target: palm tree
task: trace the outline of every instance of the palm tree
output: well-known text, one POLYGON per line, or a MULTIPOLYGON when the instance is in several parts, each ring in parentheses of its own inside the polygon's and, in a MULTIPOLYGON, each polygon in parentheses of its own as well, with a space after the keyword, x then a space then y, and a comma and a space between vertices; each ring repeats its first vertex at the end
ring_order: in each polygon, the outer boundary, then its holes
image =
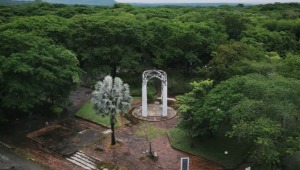
POLYGON ((130 94, 129 85, 127 84, 123 84, 123 82, 119 77, 115 77, 114 79, 110 76, 106 76, 102 82, 98 81, 95 86, 95 90, 92 92, 92 96, 91 101, 95 110, 97 114, 106 115, 110 115, 110 121, 112 133, 111 138, 111 145, 115 145, 116 143, 114 131, 114 126, 117 120, 116 119, 116 114, 119 113, 123 114, 128 112, 130 108, 131 97, 130 94))

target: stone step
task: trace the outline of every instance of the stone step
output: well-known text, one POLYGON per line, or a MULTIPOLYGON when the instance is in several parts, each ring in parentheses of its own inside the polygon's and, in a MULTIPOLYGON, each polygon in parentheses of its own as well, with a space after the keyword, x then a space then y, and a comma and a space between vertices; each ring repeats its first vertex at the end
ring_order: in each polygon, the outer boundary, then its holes
POLYGON ((83 162, 81 163, 87 163, 88 164, 95 165, 94 162, 87 158, 77 154, 75 154, 69 158, 76 158, 80 160, 81 161, 83 162))
POLYGON ((70 159, 72 159, 78 162, 83 165, 85 166, 83 167, 87 167, 93 170, 96 170, 97 169, 94 163, 92 164, 86 162, 81 159, 74 156, 71 156, 70 159))
MULTIPOLYGON (((100 159, 95 157, 91 155, 87 156, 89 157, 100 162, 102 162, 102 160, 100 160, 100 159)), ((80 150, 77 152, 80 153, 84 154, 84 152, 80 150)))
POLYGON ((67 158, 66 159, 71 162, 87 170, 97 170, 96 164, 95 163, 96 161, 100 161, 99 159, 95 159, 94 157, 89 156, 85 154, 81 151, 79 151, 75 153, 74 154, 67 158))
POLYGON ((94 159, 88 156, 83 153, 79 152, 76 152, 74 155, 78 157, 80 157, 80 156, 88 160, 89 161, 93 161, 94 159))
POLYGON ((91 168, 87 167, 84 165, 80 163, 75 160, 68 158, 65 159, 73 163, 78 166, 82 167, 84 169, 89 170, 93 170, 91 168))

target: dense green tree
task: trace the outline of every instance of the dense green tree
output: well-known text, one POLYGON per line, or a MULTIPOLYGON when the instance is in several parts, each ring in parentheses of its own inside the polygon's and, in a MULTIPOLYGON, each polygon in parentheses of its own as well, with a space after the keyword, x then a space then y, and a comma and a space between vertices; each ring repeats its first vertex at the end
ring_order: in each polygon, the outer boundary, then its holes
POLYGON ((80 60, 84 66, 89 67, 109 66, 113 77, 116 76, 117 68, 121 66, 121 69, 133 69, 139 65, 139 61, 141 56, 138 50, 139 44, 139 40, 141 37, 141 29, 140 25, 136 20, 134 16, 124 13, 115 16, 97 15, 89 15, 91 16, 82 15, 72 18, 73 22, 71 25, 72 29, 71 35, 70 48, 74 50, 78 55, 80 60))
POLYGON ((53 105, 54 104, 61 106, 67 101, 70 91, 76 87, 79 83, 79 78, 81 71, 78 65, 78 61, 73 53, 61 46, 51 44, 49 40, 36 36, 30 33, 21 33, 13 31, 5 31, 0 33, 1 57, 0 69, 3 80, 3 85, 1 82, 1 102, 0 106, 6 108, 12 108, 27 112, 32 108, 45 102, 49 102, 53 105))
POLYGON ((147 59, 145 60, 147 60, 154 64, 154 66, 161 68, 165 68, 167 67, 175 60, 176 56, 177 49, 173 47, 170 43, 172 37, 175 32, 176 28, 175 24, 169 20, 161 18, 156 18, 150 20, 145 24, 147 33, 146 40, 147 44, 146 42, 144 49, 151 57, 147 59))
POLYGON ((188 73, 195 67, 200 64, 205 63, 210 59, 210 55, 211 51, 217 48, 219 44, 225 43, 227 37, 224 30, 224 27, 213 22, 204 22, 198 23, 186 22, 184 23, 176 21, 172 21, 163 19, 151 19, 147 24, 147 28, 150 35, 146 49, 153 57, 153 63, 160 68, 166 68, 179 66, 180 69, 185 70, 182 72, 188 73))
POLYGON ((71 6, 70 5, 66 6, 67 7, 56 9, 58 10, 52 13, 58 16, 66 18, 70 18, 76 15, 81 14, 91 14, 95 13, 95 10, 92 8, 88 6, 83 5, 79 5, 71 6))
POLYGON ((14 16, 13 10, 14 12, 14 7, 12 6, 4 5, 0 4, 0 23, 4 23, 9 21, 9 18, 14 16))
POLYGON ((300 82, 294 79, 290 79, 275 75, 264 76, 256 74, 234 77, 223 82, 216 86, 205 95, 196 96, 190 95, 196 88, 190 93, 183 96, 179 107, 180 114, 183 118, 180 124, 182 128, 186 129, 195 136, 222 133, 226 132, 228 136, 235 137, 240 140, 245 140, 253 143, 255 146, 252 156, 259 164, 263 164, 267 168, 271 169, 278 166, 283 157, 299 149, 299 145, 293 145, 298 139, 300 134, 299 121, 299 104, 300 82), (198 101, 197 104, 191 105, 188 104, 189 101, 198 101), (186 119, 189 114, 191 119, 186 119), (189 122, 191 126, 184 126, 188 124, 189 122))
POLYGON ((278 3, 273 3, 262 5, 258 5, 260 6, 260 10, 263 11, 279 11, 283 10, 288 7, 289 8, 295 5, 298 6, 300 5, 293 3, 282 3, 276 2, 278 3))
POLYGON ((37 16, 23 17, 17 18, 6 24, 0 26, 0 31, 11 30, 17 30, 21 32, 24 32, 33 33, 37 35, 48 39, 52 39, 55 43, 61 44, 65 43, 68 36, 69 29, 68 24, 68 20, 65 19, 57 16, 49 15, 45 15, 47 16, 37 16))
POLYGON ((243 75, 255 72, 260 72, 258 71, 262 70, 257 67, 251 66, 256 62, 266 62, 270 59, 265 56, 265 52, 260 48, 257 48, 247 44, 238 42, 234 42, 224 45, 220 45, 218 49, 212 53, 213 58, 210 62, 208 66, 209 72, 211 78, 217 81, 225 80, 235 75, 243 75))
POLYGON ((203 16, 203 13, 198 11, 190 10, 185 13, 179 16, 178 15, 178 19, 182 22, 191 22, 196 23, 201 22, 206 20, 208 18, 204 18, 207 16, 203 16))
POLYGON ((299 11, 287 9, 282 15, 282 18, 285 19, 295 19, 300 18, 300 12, 299 11))
POLYGON ((264 24, 264 25, 268 30, 273 31, 278 31, 276 32, 282 31, 289 32, 295 35, 297 39, 295 40, 299 40, 300 38, 300 19, 298 18, 299 19, 289 20, 271 20, 265 23, 264 24))
POLYGON ((184 73, 190 73, 194 67, 203 63, 207 63, 208 60, 210 60, 210 53, 214 50, 221 44, 225 43, 227 37, 223 27, 215 23, 211 22, 202 22, 200 23, 188 23, 176 24, 177 29, 174 33, 169 44, 173 46, 176 50, 175 56, 177 57, 177 61, 175 64, 181 63, 184 67, 184 73))
POLYGON ((299 44, 294 34, 282 31, 279 32, 275 31, 270 31, 264 28, 257 27, 249 29, 243 32, 241 36, 242 37, 241 41, 245 43, 250 44, 254 46, 262 47, 267 51, 271 52, 273 51, 278 53, 283 57, 285 56, 287 52, 297 52, 299 44))
POLYGON ((166 19, 170 20, 174 18, 176 18, 177 15, 180 15, 180 10, 176 10, 178 11, 176 13, 175 10, 170 7, 159 7, 155 8, 145 8, 140 12, 144 13, 147 19, 158 19, 158 18, 162 19, 166 19))
POLYGON ((189 134, 194 137, 197 136, 201 136, 210 134, 209 129, 208 131, 209 126, 208 122, 202 121, 199 118, 198 112, 198 108, 201 107, 201 103, 203 103, 204 98, 209 92, 212 89, 213 85, 213 81, 211 80, 206 80, 204 81, 191 83, 191 84, 193 88, 191 92, 187 93, 184 95, 178 96, 176 97, 179 108, 178 109, 182 120, 180 123, 180 127, 188 131, 189 134))
POLYGON ((102 82, 98 81, 95 86, 95 90, 93 91, 91 101, 95 110, 97 114, 105 115, 109 115, 110 117, 110 121, 112 133, 111 140, 111 145, 115 145, 116 143, 114 131, 114 126, 117 120, 116 118, 116 114, 121 113, 121 114, 125 114, 129 111, 131 99, 129 85, 127 84, 123 84, 122 80, 118 77, 115 77, 114 79, 110 76, 106 76, 102 82))
POLYGON ((282 65, 280 72, 283 76, 291 78, 300 79, 300 55, 297 55, 289 53, 284 59, 282 65))
POLYGON ((229 36, 229 40, 230 39, 238 40, 240 35, 242 31, 246 29, 246 25, 249 21, 250 20, 244 17, 239 14, 235 14, 229 13, 231 14, 227 14, 224 18, 224 20, 223 22, 226 27, 226 31, 229 36))
POLYGON ((38 2, 34 3, 29 3, 22 5, 17 6, 12 12, 13 12, 15 16, 22 16, 20 17, 27 16, 39 16, 52 14, 56 10, 66 7, 68 5, 62 4, 58 4, 42 2, 38 2))

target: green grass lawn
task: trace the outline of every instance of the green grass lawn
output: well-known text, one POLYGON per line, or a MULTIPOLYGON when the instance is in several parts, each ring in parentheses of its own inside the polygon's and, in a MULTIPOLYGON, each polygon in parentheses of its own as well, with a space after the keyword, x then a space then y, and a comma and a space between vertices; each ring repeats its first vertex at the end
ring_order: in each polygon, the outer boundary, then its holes
MULTIPOLYGON (((74 114, 77 116, 95 123, 100 124, 106 127, 110 128, 110 124, 109 115, 105 116, 99 115, 96 114, 95 110, 94 110, 91 102, 89 101, 88 101, 74 114)), ((121 123, 121 119, 119 115, 117 117, 117 123, 115 127, 117 128, 120 127, 121 123)))
POLYGON ((169 129, 168 133, 172 147, 204 158, 217 163, 221 165, 227 169, 234 169, 238 167, 242 162, 249 151, 251 147, 251 145, 245 143, 241 143, 236 140, 228 138, 224 136, 212 137, 213 138, 194 139, 190 138, 184 131, 177 128, 169 129), (228 151, 228 155, 224 154, 224 151, 228 151))
POLYGON ((142 99, 141 96, 132 96, 132 100, 138 100, 142 99))

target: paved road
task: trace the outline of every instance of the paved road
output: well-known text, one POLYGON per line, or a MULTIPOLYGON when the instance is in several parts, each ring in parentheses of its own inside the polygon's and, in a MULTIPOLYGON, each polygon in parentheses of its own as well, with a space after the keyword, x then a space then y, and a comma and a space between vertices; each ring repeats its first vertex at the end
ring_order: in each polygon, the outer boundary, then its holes
POLYGON ((8 149, 1 146, 0 147, 0 169, 3 170, 12 170, 10 169, 19 170, 43 170, 43 168, 36 163, 21 156, 8 149))

